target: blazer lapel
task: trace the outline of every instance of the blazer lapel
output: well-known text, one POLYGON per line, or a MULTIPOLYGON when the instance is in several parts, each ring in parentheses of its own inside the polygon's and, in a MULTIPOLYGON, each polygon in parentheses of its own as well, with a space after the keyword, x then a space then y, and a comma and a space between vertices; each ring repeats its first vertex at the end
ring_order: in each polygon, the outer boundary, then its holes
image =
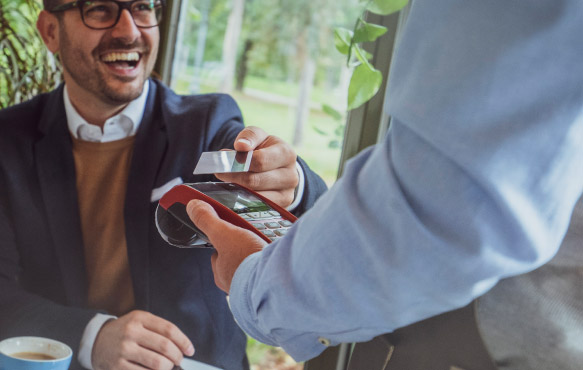
POLYGON ((56 255, 66 291, 66 295, 69 305, 83 307, 86 303, 86 289, 87 283, 84 258, 83 245, 79 215, 76 185, 75 167, 72 152, 72 144, 63 103, 63 84, 56 91, 52 93, 45 106, 39 126, 40 131, 44 134, 35 144, 35 158, 37 165, 37 171, 46 213, 56 251, 56 255))
POLYGON ((125 216, 126 236, 130 264, 137 309, 148 309, 150 300, 149 295, 150 288, 149 273, 149 253, 150 235, 156 230, 151 230, 154 221, 151 212, 151 193, 154 188, 159 168, 167 146, 167 136, 163 126, 163 122, 158 104, 156 84, 150 82, 150 89, 143 120, 136 135, 128 182, 124 212, 125 216))

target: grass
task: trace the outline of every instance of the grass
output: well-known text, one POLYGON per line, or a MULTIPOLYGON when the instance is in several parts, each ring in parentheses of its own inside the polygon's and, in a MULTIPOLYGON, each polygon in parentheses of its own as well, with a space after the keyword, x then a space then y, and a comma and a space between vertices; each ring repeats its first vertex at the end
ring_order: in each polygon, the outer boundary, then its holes
POLYGON ((247 354, 249 359, 251 370, 302 370, 304 367, 303 363, 298 363, 296 362, 280 348, 276 347, 272 347, 261 343, 249 337, 247 344, 247 354))
MULTIPOLYGON (((245 81, 245 88, 264 91, 294 99, 296 99, 299 92, 299 88, 297 84, 286 81, 271 80, 255 76, 249 75, 245 81)), ((334 106, 341 106, 343 102, 340 101, 341 98, 337 91, 330 91, 330 89, 319 86, 314 86, 311 93, 311 102, 320 106, 323 104, 328 104, 334 106)))

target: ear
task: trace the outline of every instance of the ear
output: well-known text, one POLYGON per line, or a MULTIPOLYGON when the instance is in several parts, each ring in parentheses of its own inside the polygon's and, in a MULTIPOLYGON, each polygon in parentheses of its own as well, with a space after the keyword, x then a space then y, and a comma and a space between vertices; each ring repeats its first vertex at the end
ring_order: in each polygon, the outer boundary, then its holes
POLYGON ((44 10, 39 14, 36 26, 47 48, 53 53, 57 53, 59 50, 59 21, 55 15, 45 10, 44 10))

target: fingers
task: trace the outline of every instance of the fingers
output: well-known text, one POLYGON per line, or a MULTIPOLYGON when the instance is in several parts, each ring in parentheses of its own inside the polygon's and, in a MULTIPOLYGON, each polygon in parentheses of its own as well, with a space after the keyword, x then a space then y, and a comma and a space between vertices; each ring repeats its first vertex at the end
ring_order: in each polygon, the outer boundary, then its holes
POLYGON ((259 191, 258 193, 274 202, 275 203, 285 209, 287 207, 293 203, 294 199, 294 189, 290 189, 289 191, 259 191))
POLYGON ((132 353, 128 357, 128 361, 131 362, 139 367, 142 366, 148 369, 160 369, 171 370, 182 362, 182 355, 180 354, 179 358, 174 360, 167 357, 144 347, 142 347, 134 343, 135 348, 128 352, 132 353))
POLYGON ((254 150, 253 157, 251 164, 250 171, 255 172, 262 172, 281 167, 288 167, 295 164, 297 155, 292 147, 284 141, 275 136, 267 135, 261 128, 250 126, 241 131, 235 140, 234 145, 235 150, 240 151, 247 151, 254 150))
POLYGON ((249 126, 242 130, 236 138, 234 144, 235 150, 240 151, 248 151, 253 150, 267 138, 268 136, 265 131, 257 127, 249 126))
POLYGON ((263 172, 278 168, 295 166, 297 156, 293 148, 284 141, 277 137, 273 136, 268 136, 254 151, 250 167, 250 171, 255 172, 263 172))
POLYGON ((284 208, 288 206, 294 201, 295 189, 299 182, 299 177, 295 165, 291 168, 282 168, 270 171, 258 173, 253 173, 249 172, 243 173, 232 173, 214 174, 218 179, 225 182, 231 182, 239 184, 256 191, 267 198, 284 208))
POLYGON ((142 366, 136 363, 126 360, 122 360, 119 364, 120 365, 116 365, 110 369, 123 370, 143 370, 145 366, 142 366))
POLYGON ((295 165, 290 168, 280 168, 264 172, 223 173, 215 174, 218 179, 225 182, 231 182, 239 184, 256 191, 275 190, 284 190, 295 189, 299 181, 299 177, 296 170, 295 165))
POLYGON ((182 360, 182 353, 190 356, 194 354, 194 348, 192 343, 180 329, 170 322, 154 315, 148 314, 152 317, 144 323, 144 327, 152 332, 158 334, 157 340, 152 334, 147 336, 154 341, 153 348, 140 342, 145 347, 156 350, 157 352, 172 355, 180 361, 177 364, 182 360))
POLYGON ((143 311, 133 311, 115 320, 109 321, 100 330, 93 347, 92 356, 93 367, 98 370, 105 369, 135 369, 139 368, 162 369, 171 369, 182 362, 184 354, 193 356, 194 350, 192 344, 184 334, 172 323, 154 315, 143 311))

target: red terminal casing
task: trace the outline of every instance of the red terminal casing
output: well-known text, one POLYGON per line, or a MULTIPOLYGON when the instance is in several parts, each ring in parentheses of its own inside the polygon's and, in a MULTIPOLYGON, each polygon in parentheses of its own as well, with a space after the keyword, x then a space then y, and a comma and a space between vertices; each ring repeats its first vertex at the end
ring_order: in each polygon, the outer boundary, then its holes
MULTIPOLYGON (((196 199, 204 201, 212 206, 220 218, 237 226, 249 230, 253 232, 267 242, 271 244, 271 240, 260 231, 253 227, 250 222, 246 221, 233 211, 216 200, 193 188, 185 184, 181 184, 174 187, 163 196, 159 201, 159 205, 167 211, 169 207, 176 203, 180 203, 186 206, 190 200, 196 199)), ((256 192, 238 184, 237 185, 246 190, 264 202, 280 214, 282 218, 293 223, 297 220, 297 217, 267 198, 256 192)))

